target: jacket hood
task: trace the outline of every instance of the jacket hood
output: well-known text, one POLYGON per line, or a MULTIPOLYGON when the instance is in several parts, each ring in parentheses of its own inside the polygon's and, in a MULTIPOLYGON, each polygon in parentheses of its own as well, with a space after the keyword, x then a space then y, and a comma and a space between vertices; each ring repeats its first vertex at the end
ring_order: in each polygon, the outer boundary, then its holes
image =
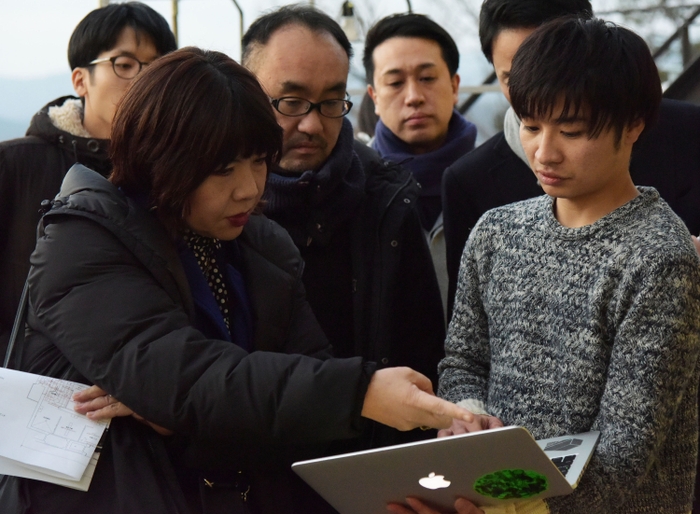
POLYGON ((110 182, 92 170, 78 164, 71 167, 64 178, 61 188, 54 203, 65 205, 108 218, 119 219, 126 217, 129 207, 125 196, 110 182), (102 194, 80 195, 80 193, 87 192, 96 192, 102 194))
POLYGON ((65 176, 59 193, 51 204, 51 209, 44 215, 40 227, 40 234, 44 225, 55 217, 71 215, 89 219, 103 226, 112 233, 150 270, 161 269, 174 279, 175 289, 172 280, 160 277, 160 282, 173 298, 181 298, 188 312, 192 313, 192 300, 184 273, 173 241, 155 216, 128 197, 107 179, 94 171, 78 164, 71 167, 65 176), (162 263, 156 267, 153 263, 162 263))
POLYGON ((73 155, 76 163, 83 164, 105 176, 111 172, 111 164, 108 157, 109 149, 109 140, 78 136, 59 128, 54 124, 49 116, 49 108, 63 106, 67 100, 77 100, 75 96, 64 96, 46 104, 43 108, 34 115, 25 135, 38 137, 50 144, 60 148, 69 155, 73 155))

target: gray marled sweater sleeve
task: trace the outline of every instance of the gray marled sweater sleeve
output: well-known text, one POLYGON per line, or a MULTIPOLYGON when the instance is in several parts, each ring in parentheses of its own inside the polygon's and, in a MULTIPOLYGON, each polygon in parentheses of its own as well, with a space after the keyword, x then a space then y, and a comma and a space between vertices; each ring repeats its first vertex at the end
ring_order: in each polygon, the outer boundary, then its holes
POLYGON ((686 229, 653 189, 640 188, 641 196, 587 228, 567 229, 557 225, 551 213, 551 201, 545 197, 489 212, 475 228, 463 256, 458 291, 446 345, 446 356, 440 366, 440 395, 453 401, 471 398, 483 401, 487 410, 509 424, 526 426, 537 439, 600 429, 600 444, 577 490, 571 495, 547 500, 552 513, 639 512, 689 512, 691 503, 698 435, 697 400, 700 317, 700 267, 686 229))
POLYGON ((445 347, 446 356, 439 366, 440 379, 439 384, 439 393, 446 399, 456 403, 464 399, 473 399, 486 403, 490 366, 489 327, 481 297, 479 283, 479 270, 476 262, 481 251, 477 242, 485 232, 478 223, 473 230, 472 235, 466 244, 459 271, 453 314, 449 325, 445 347))

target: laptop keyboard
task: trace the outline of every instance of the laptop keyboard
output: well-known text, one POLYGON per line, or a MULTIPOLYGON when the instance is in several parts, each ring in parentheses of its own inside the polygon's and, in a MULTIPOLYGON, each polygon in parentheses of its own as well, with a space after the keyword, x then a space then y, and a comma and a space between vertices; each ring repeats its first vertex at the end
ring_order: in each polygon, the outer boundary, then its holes
POLYGON ((552 461, 563 475, 566 476, 577 455, 578 454, 567 455, 567 456, 552 458, 552 461))

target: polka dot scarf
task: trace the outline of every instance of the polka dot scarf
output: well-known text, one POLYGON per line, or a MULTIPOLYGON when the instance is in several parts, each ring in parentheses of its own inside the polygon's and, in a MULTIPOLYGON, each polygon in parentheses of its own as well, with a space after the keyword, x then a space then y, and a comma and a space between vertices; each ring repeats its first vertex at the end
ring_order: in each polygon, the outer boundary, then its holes
POLYGON ((183 237, 186 244, 192 251, 196 259, 208 282, 208 284, 216 300, 218 306, 222 314, 227 328, 230 332, 229 299, 229 294, 223 276, 216 258, 217 253, 221 250, 221 243, 218 239, 202 236, 189 230, 183 237))

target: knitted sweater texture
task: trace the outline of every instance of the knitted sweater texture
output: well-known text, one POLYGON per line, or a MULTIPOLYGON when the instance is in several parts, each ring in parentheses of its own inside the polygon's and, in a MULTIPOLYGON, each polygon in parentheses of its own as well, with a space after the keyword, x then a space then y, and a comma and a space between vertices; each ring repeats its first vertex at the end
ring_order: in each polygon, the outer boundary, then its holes
POLYGON ((600 443, 575 493, 546 500, 551 513, 686 513, 691 510, 698 437, 697 396, 699 375, 696 364, 700 347, 700 265, 686 228, 653 188, 638 187, 641 195, 592 224, 577 229, 560 226, 553 214, 553 200, 548 195, 487 211, 472 232, 463 254, 453 316, 448 332, 445 358, 440 365, 440 395, 454 402, 467 399, 482 402, 484 409, 508 425, 526 426, 537 439, 595 430, 601 431, 600 443))

